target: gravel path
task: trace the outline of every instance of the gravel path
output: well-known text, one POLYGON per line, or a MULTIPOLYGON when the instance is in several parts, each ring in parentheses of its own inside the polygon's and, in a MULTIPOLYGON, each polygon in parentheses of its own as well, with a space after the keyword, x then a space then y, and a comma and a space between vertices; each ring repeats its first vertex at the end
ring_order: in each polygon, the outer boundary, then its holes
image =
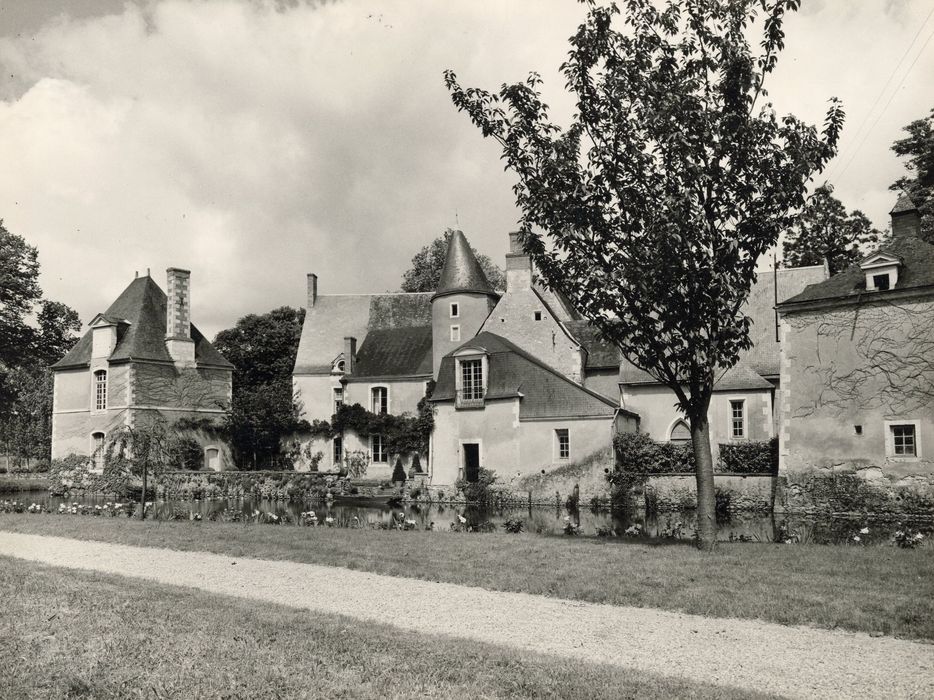
POLYGON ((934 645, 861 634, 776 625, 759 621, 713 618, 646 609, 595 604, 379 575, 333 567, 148 548, 1 532, 0 554, 62 567, 90 570, 139 578, 392 625, 411 632, 444 635, 634 669, 691 681, 700 681, 794 697, 934 697, 934 645))

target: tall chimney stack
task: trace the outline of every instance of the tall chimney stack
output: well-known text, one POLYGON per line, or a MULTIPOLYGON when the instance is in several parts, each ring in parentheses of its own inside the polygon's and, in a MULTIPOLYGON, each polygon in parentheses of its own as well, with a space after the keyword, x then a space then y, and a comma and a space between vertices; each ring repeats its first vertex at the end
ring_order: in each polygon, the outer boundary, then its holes
POLYGON ((507 292, 530 289, 532 281, 532 265, 530 256, 526 252, 521 241, 519 232, 509 232, 509 251, 506 256, 506 270, 507 292))
POLYGON ((311 308, 315 305, 317 297, 317 275, 313 273, 307 273, 307 308, 311 308))
POLYGON ((191 367, 195 365, 194 343, 191 338, 190 309, 190 271, 178 268, 167 268, 167 275, 166 348, 177 366, 191 367))
POLYGON ((356 346, 357 342, 356 338, 347 336, 348 337, 344 337, 344 370, 345 374, 349 375, 353 374, 355 365, 356 353, 356 346))

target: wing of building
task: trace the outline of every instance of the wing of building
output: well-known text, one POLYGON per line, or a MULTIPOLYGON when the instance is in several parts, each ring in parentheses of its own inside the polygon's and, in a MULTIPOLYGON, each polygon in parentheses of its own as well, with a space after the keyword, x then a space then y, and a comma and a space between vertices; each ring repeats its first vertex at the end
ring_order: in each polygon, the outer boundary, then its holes
MULTIPOLYGON (((158 417, 171 424, 182 418, 222 421, 230 407, 233 367, 190 322, 190 271, 173 268, 167 270, 168 296, 149 275, 135 278, 105 312, 94 317, 89 329, 68 354, 52 367, 54 382, 52 458, 74 454, 90 456, 98 470, 103 468, 104 447, 111 432, 123 426, 139 426, 158 417)), ((204 465, 215 470, 232 467, 229 448, 203 430, 191 430, 191 435, 203 445, 204 465)))
POLYGON ((918 210, 904 194, 892 210, 892 238, 857 264, 785 300, 779 307, 782 325, 780 471, 794 488, 786 489, 780 507, 791 510, 818 508, 821 496, 809 490, 815 476, 834 475, 840 481, 848 474, 862 479, 854 485, 863 490, 864 505, 879 510, 902 511, 934 505, 934 243, 922 230, 918 210), (881 494, 875 504, 867 501, 871 493, 881 494))

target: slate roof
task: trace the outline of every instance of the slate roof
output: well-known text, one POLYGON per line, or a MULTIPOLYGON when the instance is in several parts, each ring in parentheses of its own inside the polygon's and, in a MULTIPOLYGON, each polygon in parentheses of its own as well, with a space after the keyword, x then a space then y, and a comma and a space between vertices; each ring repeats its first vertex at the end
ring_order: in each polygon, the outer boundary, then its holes
POLYGON ((369 331, 363 344, 358 350, 356 362, 352 376, 348 376, 349 381, 382 377, 417 376, 432 377, 432 329, 429 325, 409 328, 388 328, 369 331))
MULTIPOLYGON (((723 374, 718 372, 719 379, 714 383, 714 391, 733 391, 767 389, 774 388, 772 384, 761 376, 748 362, 741 358, 739 362, 723 374)), ((634 366, 627 359, 621 360, 619 380, 622 384, 635 385, 660 384, 646 372, 634 366)))
POLYGON ((463 232, 458 230, 453 232, 449 242, 442 274, 434 297, 457 293, 470 292, 488 294, 492 296, 498 296, 489 283, 480 265, 472 251, 463 232))
MULTIPOLYGON (((714 391, 773 388, 771 384, 762 377, 778 376, 780 369, 780 345, 776 338, 775 325, 775 283, 777 279, 779 302, 797 294, 807 287, 824 279, 823 265, 807 267, 760 271, 743 310, 752 320, 750 335, 753 344, 752 348, 741 355, 738 363, 716 382, 714 391)), ((659 383, 647 373, 623 359, 620 365, 620 382, 627 384, 659 383)))
POLYGON ((482 332, 442 359, 437 384, 431 400, 436 403, 455 400, 455 364, 454 353, 465 348, 481 348, 488 354, 489 370, 486 399, 520 397, 520 419, 583 417, 612 417, 619 408, 617 403, 570 380, 503 337, 487 332, 482 332))
MULTIPOLYGON (((165 346, 167 296, 151 277, 145 276, 135 279, 101 316, 117 325, 117 344, 109 359, 110 363, 134 360, 143 360, 172 363, 172 359, 165 346)), ((222 368, 233 368, 192 323, 191 336, 195 344, 195 360, 198 365, 222 368)), ((88 330, 66 356, 53 365, 53 369, 59 369, 89 366, 91 354, 93 330, 88 330)))
POLYGON ((865 274, 857 263, 819 284, 813 284, 800 293, 788 299, 782 304, 783 310, 790 310, 789 306, 806 302, 829 301, 833 300, 848 301, 858 300, 861 295, 868 294, 878 298, 901 290, 914 289, 934 286, 934 245, 914 236, 904 236, 895 238, 872 254, 885 253, 899 258, 904 262, 899 270, 897 283, 891 290, 866 292, 865 285, 865 274))
POLYGON ((587 350, 585 369, 596 370, 594 369, 618 368, 621 358, 620 350, 613 342, 605 339, 598 330, 587 320, 564 321, 565 326, 571 334, 587 350))
POLYGON ((890 215, 894 215, 918 210, 915 204, 908 194, 904 192, 901 192, 893 208, 890 212, 890 215))
POLYGON ((307 308, 294 369, 295 374, 319 374, 330 373, 333 361, 344 351, 344 336, 355 337, 358 342, 358 359, 370 332, 385 329, 409 330, 431 327, 431 293, 396 293, 392 294, 358 295, 319 295, 313 306, 307 308))

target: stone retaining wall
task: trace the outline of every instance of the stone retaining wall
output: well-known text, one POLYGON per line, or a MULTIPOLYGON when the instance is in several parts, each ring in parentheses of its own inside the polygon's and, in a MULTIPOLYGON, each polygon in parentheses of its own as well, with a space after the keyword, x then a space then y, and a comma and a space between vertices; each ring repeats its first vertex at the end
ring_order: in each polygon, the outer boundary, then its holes
POLYGON ((784 473, 779 477, 776 490, 775 511, 780 513, 837 514, 853 514, 895 517, 934 518, 934 475, 915 475, 892 477, 878 467, 848 468, 842 466, 838 468, 816 469, 812 471, 784 473))
MULTIPOLYGON (((718 509, 729 511, 770 511, 773 505, 775 488, 775 476, 764 474, 714 474, 718 509)), ((696 476, 692 473, 668 475, 653 475, 648 477, 644 489, 646 507, 649 511, 660 512, 669 512, 696 508, 696 476)))

